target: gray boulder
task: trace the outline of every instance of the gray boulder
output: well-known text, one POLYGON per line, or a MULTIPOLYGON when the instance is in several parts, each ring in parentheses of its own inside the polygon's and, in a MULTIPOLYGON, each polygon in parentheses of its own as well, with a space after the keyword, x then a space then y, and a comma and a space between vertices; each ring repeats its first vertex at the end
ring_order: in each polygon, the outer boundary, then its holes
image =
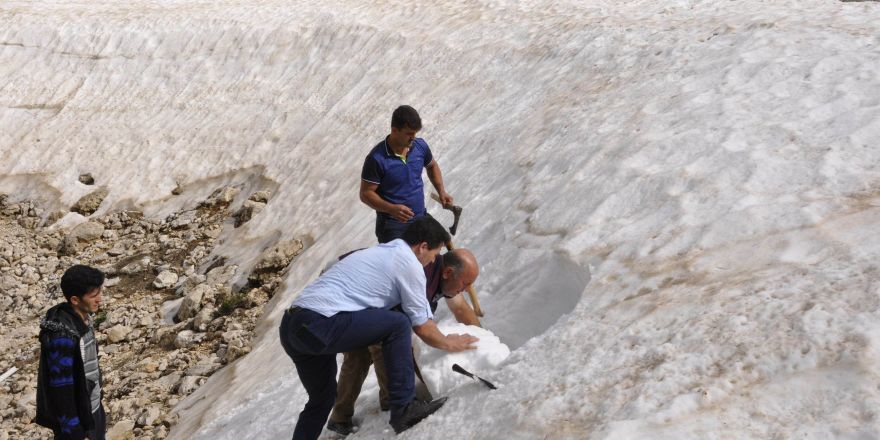
POLYGON ((175 347, 180 348, 186 348, 190 346, 195 342, 194 333, 192 330, 184 330, 177 334, 174 343, 175 347))
POLYGON ((95 221, 88 221, 78 225, 72 229, 68 236, 84 242, 90 242, 101 238, 105 228, 103 224, 95 221))
POLYGON ((234 265, 228 266, 219 266, 211 270, 207 273, 206 280, 207 284, 212 285, 228 285, 234 276, 238 267, 239 266, 234 265))
POLYGON ((164 289, 172 287, 178 282, 178 275, 173 271, 169 270, 165 270, 160 273, 153 282, 153 286, 157 289, 164 289))
POLYGON ((185 321, 193 317, 201 310, 203 301, 206 297, 212 297, 213 293, 212 288, 206 284, 200 284, 185 293, 184 298, 176 315, 177 320, 180 322, 185 321))
POLYGON ((107 330, 107 334, 108 340, 112 343, 116 343, 124 341, 131 332, 132 330, 129 326, 121 325, 116 325, 107 330))
POLYGON ((121 420, 106 432, 106 440, 130 440, 134 438, 134 434, 135 422, 130 420, 121 420))

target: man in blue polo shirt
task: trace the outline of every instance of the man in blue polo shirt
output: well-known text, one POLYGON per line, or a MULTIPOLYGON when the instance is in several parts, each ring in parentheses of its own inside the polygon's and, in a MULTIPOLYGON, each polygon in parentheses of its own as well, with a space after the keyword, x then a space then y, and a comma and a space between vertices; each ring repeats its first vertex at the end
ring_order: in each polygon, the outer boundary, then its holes
POLYGON ((410 222, 426 215, 422 174, 422 170, 426 169, 428 177, 438 194, 443 207, 453 205, 453 198, 445 190, 441 170, 428 145, 423 139, 415 137, 422 127, 420 116, 415 109, 407 105, 402 105, 393 111, 390 134, 373 148, 365 159, 362 170, 360 193, 360 200, 377 212, 375 233, 379 242, 384 243, 399 237, 410 222))
POLYGON ((297 422, 293 438, 313 440, 319 437, 336 398, 336 354, 381 343, 389 380, 390 422, 396 433, 402 432, 440 408, 446 398, 427 402, 415 401, 414 369, 412 351, 412 331, 430 346, 452 352, 473 349, 477 338, 466 334, 443 334, 432 320, 433 315, 425 293, 426 280, 423 267, 435 259, 448 234, 434 218, 426 217, 413 222, 400 239, 355 252, 336 264, 303 290, 285 313, 280 326, 280 341, 285 351, 292 359, 309 398, 297 422), (403 313, 390 309, 398 305, 402 307, 403 313))

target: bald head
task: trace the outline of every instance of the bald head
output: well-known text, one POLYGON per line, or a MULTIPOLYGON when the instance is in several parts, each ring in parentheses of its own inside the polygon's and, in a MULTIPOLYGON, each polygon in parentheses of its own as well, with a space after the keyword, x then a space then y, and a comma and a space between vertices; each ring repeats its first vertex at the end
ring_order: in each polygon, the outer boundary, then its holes
POLYGON ((444 254, 443 261, 444 267, 451 267, 458 273, 472 270, 478 273, 479 269, 476 259, 472 252, 467 249, 462 248, 458 248, 444 254))
POLYGON ((462 248, 458 248, 448 252, 443 257, 443 269, 441 281, 441 288, 442 292, 445 296, 450 297, 462 292, 475 281, 479 274, 479 266, 473 253, 466 249, 462 248))

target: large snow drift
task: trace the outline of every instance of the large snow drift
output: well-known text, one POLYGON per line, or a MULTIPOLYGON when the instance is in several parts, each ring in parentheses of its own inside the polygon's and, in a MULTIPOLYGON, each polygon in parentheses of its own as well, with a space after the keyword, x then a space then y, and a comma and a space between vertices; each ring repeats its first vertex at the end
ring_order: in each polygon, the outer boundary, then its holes
MULTIPOLYGON (((302 237, 310 246, 291 267, 284 291, 269 305, 252 353, 221 372, 177 408, 182 419, 171 435, 179 439, 288 438, 306 395, 276 339, 280 312, 331 257, 372 242, 372 213, 356 199, 360 164, 368 149, 386 134, 392 108, 406 102, 423 113, 425 137, 438 157, 450 192, 465 209, 456 244, 473 249, 484 267, 477 285, 487 316, 483 323, 514 351, 496 368, 483 372, 501 387, 491 393, 467 381, 452 389, 448 405, 400 438, 523 439, 546 438, 874 438, 880 436, 880 288, 877 283, 880 252, 880 4, 830 1, 442 1, 425 4, 399 1, 223 2, 134 0, 129 2, 5 1, 0 8, 0 191, 67 207, 90 189, 75 182, 80 173, 91 172, 111 193, 101 210, 139 207, 155 217, 195 201, 223 183, 276 188, 267 210, 228 236, 220 249, 247 268, 263 248, 283 237, 302 237), (176 198, 169 194, 178 184, 186 191, 176 198)), ((354 438, 392 438, 369 383, 357 408, 365 426, 354 438)))

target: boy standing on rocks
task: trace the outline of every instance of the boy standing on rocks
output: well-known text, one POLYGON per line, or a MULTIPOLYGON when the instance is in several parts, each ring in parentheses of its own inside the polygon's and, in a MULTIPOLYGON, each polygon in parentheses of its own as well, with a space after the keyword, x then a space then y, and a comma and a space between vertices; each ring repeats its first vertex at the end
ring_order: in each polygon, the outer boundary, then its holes
POLYGON ((50 308, 41 322, 39 336, 41 349, 37 389, 37 406, 36 423, 52 429, 56 439, 73 440, 104 440, 106 431, 106 415, 101 402, 102 394, 101 372, 98 363, 98 348, 91 317, 99 308, 102 302, 102 292, 105 276, 100 270, 84 265, 73 265, 62 275, 60 286, 67 301, 50 308))

